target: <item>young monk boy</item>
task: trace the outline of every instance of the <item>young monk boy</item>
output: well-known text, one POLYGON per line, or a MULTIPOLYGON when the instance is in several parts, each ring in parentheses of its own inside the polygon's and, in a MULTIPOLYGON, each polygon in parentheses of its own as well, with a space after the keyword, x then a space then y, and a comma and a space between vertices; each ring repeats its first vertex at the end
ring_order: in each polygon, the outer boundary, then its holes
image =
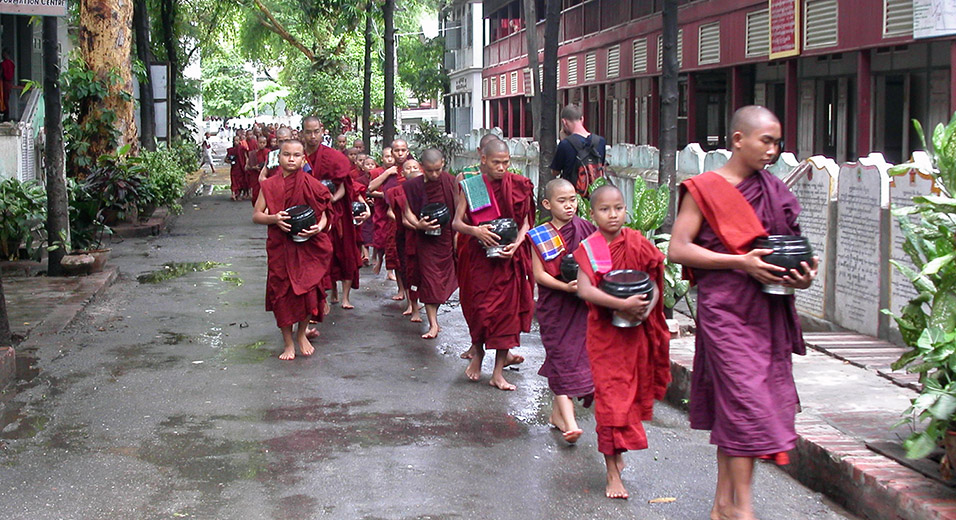
POLYGON ((573 254, 579 265, 578 294, 589 306, 586 344, 595 386, 595 413, 598 450, 604 455, 607 469, 606 497, 618 499, 629 498, 620 476, 624 466, 623 451, 647 449, 648 445, 642 421, 652 419, 654 399, 662 399, 670 379, 669 352, 669 334, 665 321, 660 293, 663 282, 663 254, 637 231, 623 227, 627 213, 622 194, 615 186, 605 185, 591 193, 591 215, 600 230, 584 240, 573 254), (609 295, 598 287, 606 273, 618 269, 633 269, 647 272, 655 283, 652 295, 635 295, 625 299, 609 295), (631 320, 642 320, 639 326, 628 328, 613 326, 611 320, 615 312, 631 320))
POLYGON ((416 252, 420 274, 419 299, 425 306, 429 327, 428 331, 422 335, 423 339, 435 339, 440 331, 437 318, 438 307, 445 302, 458 287, 455 266, 454 236, 450 221, 443 225, 429 218, 419 218, 422 207, 429 203, 440 203, 446 206, 450 214, 454 214, 458 189, 454 177, 444 171, 444 157, 440 150, 433 148, 423 151, 421 165, 424 175, 408 180, 403 186, 408 203, 405 212, 405 222, 416 231, 416 252), (424 232, 428 230, 441 230, 441 235, 429 235, 424 232))
POLYGON ((408 203, 403 186, 408 180, 420 177, 422 173, 421 164, 412 158, 403 162, 402 171, 404 183, 388 189, 386 193, 386 199, 389 206, 388 215, 396 224, 394 237, 395 249, 399 266, 396 270, 397 278, 405 288, 408 304, 402 315, 410 316, 411 322, 421 322, 420 309, 418 302, 418 290, 421 280, 417 252, 418 237, 416 231, 405 219, 408 203))
POLYGON ((230 164, 231 196, 231 201, 240 200, 244 195, 246 183, 245 172, 245 153, 241 144, 243 138, 237 134, 233 139, 233 146, 227 149, 226 162, 230 164))
POLYGON ((331 194, 321 183, 302 170, 305 157, 303 144, 297 140, 290 140, 283 143, 280 154, 281 175, 275 175, 263 181, 254 211, 253 222, 268 226, 267 244, 268 272, 266 290, 266 310, 273 312, 283 335, 284 349, 279 357, 283 360, 294 360, 296 347, 303 356, 310 356, 315 350, 305 336, 310 318, 321 320, 324 294, 321 290, 321 283, 327 272, 331 258, 332 248, 328 235, 321 232, 327 224, 326 212, 330 209, 331 194), (303 242, 294 242, 288 234, 291 228, 285 209, 302 204, 310 206, 316 213, 317 224, 298 234, 309 239, 303 242))
POLYGON ((368 191, 368 196, 373 202, 373 215, 372 219, 373 235, 372 245, 374 250, 375 261, 373 267, 373 273, 377 275, 381 272, 382 265, 385 261, 385 252, 387 236, 387 206, 384 200, 384 194, 381 190, 381 185, 385 180, 373 185, 374 181, 387 169, 394 165, 394 160, 391 155, 391 147, 384 147, 382 154, 382 166, 377 166, 369 172, 370 180, 368 191))
POLYGON ((575 443, 583 433, 575 419, 573 398, 587 398, 595 392, 585 343, 588 309, 586 303, 577 296, 577 279, 566 282, 559 279, 561 259, 576 250, 580 242, 597 231, 593 224, 577 216, 577 196, 573 185, 564 179, 558 178, 546 183, 542 205, 551 215, 551 220, 530 230, 529 237, 534 245, 532 259, 534 276, 538 286, 538 297, 535 309, 546 357, 538 374, 547 377, 549 387, 554 395, 550 424, 560 430, 568 443, 575 443))
POLYGON ((510 154, 508 146, 500 140, 487 143, 481 153, 481 175, 463 180, 452 228, 461 234, 458 245, 461 250, 458 275, 460 280, 468 278, 468 283, 460 288, 461 307, 476 351, 466 370, 466 376, 473 381, 479 381, 485 349, 496 350, 495 367, 489 384, 501 390, 511 391, 517 388, 503 377, 503 370, 506 366, 523 362, 523 357, 510 354, 510 349, 520 346, 520 332, 529 332, 533 313, 533 288, 530 247, 524 239, 534 220, 535 205, 532 185, 529 179, 509 172, 510 154), (517 222, 518 232, 516 241, 504 247, 500 258, 487 258, 485 247, 498 246, 500 237, 492 232, 487 222, 499 218, 512 218, 517 222))
POLYGON ((732 118, 730 128, 731 159, 720 169, 693 177, 682 184, 680 207, 673 229, 669 257, 689 269, 698 288, 697 333, 689 415, 692 428, 711 430, 710 443, 717 445, 717 484, 711 519, 752 519, 751 486, 754 458, 770 458, 783 465, 796 442, 795 421, 798 399, 792 373, 791 353, 806 354, 798 317, 794 305, 794 297, 762 293, 761 284, 779 284, 800 289, 809 287, 817 271, 817 260, 810 266, 803 262, 805 276, 794 270, 784 274, 760 258, 772 251, 750 248, 754 238, 771 234, 798 234, 799 203, 784 183, 763 168, 778 153, 782 127, 774 114, 762 106, 749 106, 739 109, 732 118))

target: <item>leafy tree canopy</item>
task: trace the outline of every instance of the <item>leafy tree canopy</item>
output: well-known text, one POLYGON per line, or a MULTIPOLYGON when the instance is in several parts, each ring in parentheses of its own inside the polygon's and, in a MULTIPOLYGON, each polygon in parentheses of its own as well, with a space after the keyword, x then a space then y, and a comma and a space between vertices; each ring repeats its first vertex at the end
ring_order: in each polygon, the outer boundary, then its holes
POLYGON ((209 116, 232 117, 238 114, 241 107, 245 104, 253 101, 254 97, 252 86, 252 75, 243 67, 242 60, 237 53, 229 52, 221 55, 212 55, 203 59, 201 63, 202 73, 202 93, 204 113, 209 116))

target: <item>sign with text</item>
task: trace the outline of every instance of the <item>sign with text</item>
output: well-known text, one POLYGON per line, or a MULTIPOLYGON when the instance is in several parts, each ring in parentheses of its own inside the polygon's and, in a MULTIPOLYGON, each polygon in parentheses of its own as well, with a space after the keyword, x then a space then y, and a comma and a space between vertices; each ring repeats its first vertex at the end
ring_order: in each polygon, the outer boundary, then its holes
POLYGON ((56 16, 60 17, 67 16, 67 4, 66 0, 0 0, 0 13, 13 14, 43 16, 56 16))
POLYGON ((931 38, 956 34, 956 0, 913 0, 913 38, 931 38))
POLYGON ((799 55, 800 51, 800 0, 769 0, 770 42, 770 59, 776 59, 799 55))

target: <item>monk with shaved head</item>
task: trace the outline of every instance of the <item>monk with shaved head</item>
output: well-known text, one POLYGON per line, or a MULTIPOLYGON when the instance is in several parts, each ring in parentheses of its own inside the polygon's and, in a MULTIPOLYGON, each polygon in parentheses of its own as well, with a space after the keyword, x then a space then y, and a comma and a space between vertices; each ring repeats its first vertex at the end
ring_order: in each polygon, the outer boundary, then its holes
POLYGON ((739 109, 732 118, 729 140, 732 156, 722 168, 696 176, 682 183, 680 205, 669 248, 670 259, 683 265, 698 287, 697 335, 689 414, 692 428, 711 430, 710 442, 717 446, 718 477, 711 518, 754 519, 751 501, 751 484, 755 458, 768 458, 784 465, 796 441, 795 420, 799 401, 793 379, 791 353, 806 353, 792 295, 767 294, 761 286, 774 284, 796 289, 808 288, 817 272, 817 260, 800 271, 783 272, 761 259, 772 250, 750 248, 755 238, 772 234, 798 235, 800 206, 785 184, 764 168, 780 152, 781 128, 778 118, 765 107, 749 106, 739 109))

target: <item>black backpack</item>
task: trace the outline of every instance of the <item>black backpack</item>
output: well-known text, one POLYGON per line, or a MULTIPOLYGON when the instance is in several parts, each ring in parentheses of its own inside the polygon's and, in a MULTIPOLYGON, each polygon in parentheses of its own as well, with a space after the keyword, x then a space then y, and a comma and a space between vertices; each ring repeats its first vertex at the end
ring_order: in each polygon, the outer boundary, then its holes
POLYGON ((604 161, 594 148, 593 139, 594 134, 591 134, 592 139, 586 139, 581 147, 576 143, 577 139, 569 139, 570 143, 576 152, 577 166, 575 170, 575 178, 570 180, 575 186, 576 191, 585 198, 589 197, 590 186, 596 179, 605 177, 606 171, 604 161))

